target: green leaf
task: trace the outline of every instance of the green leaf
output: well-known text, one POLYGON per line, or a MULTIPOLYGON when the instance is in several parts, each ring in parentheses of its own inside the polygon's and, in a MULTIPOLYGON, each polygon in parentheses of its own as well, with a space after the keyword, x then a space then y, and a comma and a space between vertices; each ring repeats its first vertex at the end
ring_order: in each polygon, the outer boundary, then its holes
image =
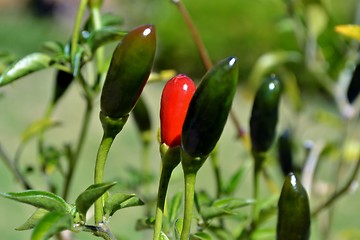
POLYGON ((284 86, 284 92, 286 96, 290 101, 293 107, 296 111, 300 111, 302 109, 303 103, 301 97, 301 93, 300 88, 298 84, 296 75, 292 72, 285 70, 281 72, 282 79, 283 81, 282 82, 284 86))
POLYGON ((83 220, 85 220, 87 211, 96 200, 102 196, 105 192, 116 184, 116 182, 112 182, 110 183, 102 183, 90 185, 88 188, 77 197, 75 204, 78 211, 83 220))
POLYGON ((87 40, 87 42, 92 52, 95 52, 96 49, 108 43, 121 40, 121 39, 128 33, 123 31, 116 27, 103 27, 102 29, 96 30, 92 32, 87 40))
POLYGON ((252 235, 253 239, 260 239, 258 240, 265 239, 263 240, 270 239, 275 239, 276 237, 275 238, 276 233, 275 228, 265 228, 263 229, 257 228, 252 235))
POLYGON ((136 225, 135 229, 138 231, 142 230, 153 229, 155 223, 155 219, 154 217, 150 217, 148 218, 138 219, 136 223, 136 225))
POLYGON ((301 58, 301 54, 297 52, 293 51, 287 51, 281 50, 279 51, 269 52, 260 56, 251 72, 249 79, 249 82, 252 88, 256 89, 259 86, 262 79, 276 68, 287 63, 295 63, 300 62, 301 58))
POLYGON ((173 223, 176 219, 179 213, 181 204, 182 204, 182 198, 183 194, 182 192, 178 192, 172 199, 170 203, 169 210, 169 219, 170 223, 173 223))
POLYGON ((104 207, 104 211, 105 215, 107 218, 111 216, 118 210, 129 207, 144 205, 144 202, 140 199, 134 194, 116 193, 111 195, 110 195, 105 202, 104 207))
POLYGON ((53 193, 44 191, 32 190, 26 190, 28 191, 18 192, 19 193, 13 192, 7 192, 9 193, 0 192, 0 196, 20 202, 24 203, 40 208, 50 211, 69 212, 70 212, 71 208, 71 206, 65 202, 65 200, 53 193))
POLYGON ((210 235, 204 232, 197 232, 199 233, 191 234, 189 239, 192 240, 210 240, 212 239, 210 235))
POLYGON ((7 68, 0 77, 0 87, 10 83, 16 80, 29 74, 46 68, 50 66, 52 61, 52 58, 48 55, 41 53, 32 53, 19 60, 7 68))
POLYGON ((15 230, 19 231, 28 230, 33 228, 36 226, 40 219, 44 217, 48 212, 47 210, 40 208, 36 210, 25 223, 20 226, 15 228, 15 230))
POLYGON ((226 186, 224 190, 226 195, 231 195, 236 191, 237 187, 242 181, 242 180, 250 168, 250 163, 248 162, 244 164, 234 173, 229 182, 226 186))
POLYGON ((169 239, 165 233, 161 231, 160 236, 160 240, 169 240, 169 239))
POLYGON ((35 137, 46 130, 53 127, 58 126, 61 124, 49 118, 44 118, 34 122, 29 126, 26 129, 22 134, 21 139, 23 144, 30 140, 31 138, 35 137))
POLYGON ((54 54, 59 55, 64 53, 64 46, 61 42, 55 41, 48 41, 43 43, 43 48, 49 52, 54 54))
POLYGON ((71 229, 73 224, 73 219, 71 215, 71 214, 63 212, 54 211, 49 213, 42 218, 36 226, 32 234, 31 240, 46 240, 48 239, 52 236, 62 231, 67 229, 71 229))
POLYGON ((254 200, 250 199, 225 198, 224 199, 220 199, 214 202, 212 206, 208 207, 202 207, 201 210, 201 214, 204 219, 208 220, 219 217, 227 215, 234 215, 238 213, 236 210, 243 207, 250 205, 254 203, 254 200))
POLYGON ((180 218, 176 220, 175 225, 175 234, 176 238, 174 239, 180 239, 181 234, 183 225, 183 218, 180 218))
POLYGON ((83 62, 84 50, 84 48, 80 47, 79 46, 74 56, 74 59, 72 59, 72 69, 73 73, 71 74, 75 77, 74 78, 78 77, 79 73, 80 73, 83 62))

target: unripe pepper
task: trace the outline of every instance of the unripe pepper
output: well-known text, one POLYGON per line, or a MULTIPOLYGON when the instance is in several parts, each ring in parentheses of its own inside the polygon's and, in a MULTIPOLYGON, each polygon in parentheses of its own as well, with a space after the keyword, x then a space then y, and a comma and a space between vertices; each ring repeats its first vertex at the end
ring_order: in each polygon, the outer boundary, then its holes
POLYGON ((163 90, 161 100, 160 114, 161 128, 160 132, 161 136, 161 143, 165 143, 169 147, 179 146, 181 143, 181 136, 182 128, 189 105, 191 99, 196 89, 196 87, 193 81, 185 75, 181 74, 174 77, 167 82, 163 90))
POLYGON ((261 85, 256 94, 252 110, 250 121, 250 132, 252 147, 253 152, 260 153, 266 152, 271 146, 274 140, 276 131, 276 127, 278 119, 278 111, 281 94, 281 85, 278 79, 273 75, 266 79, 261 85))
POLYGON ((125 116, 133 109, 146 83, 151 71, 155 54, 156 44, 156 40, 155 27, 152 25, 143 25, 129 32, 122 40, 115 49, 106 78, 101 95, 101 110, 104 115, 113 118, 119 118, 125 116))
POLYGON ((310 229, 311 225, 310 218, 310 212, 308 196, 305 189, 300 182, 292 172, 286 178, 283 186, 278 204, 278 211, 277 234, 276 240, 308 240, 310 237, 310 229))
POLYGON ((132 111, 136 124, 139 130, 139 131, 143 133, 151 130, 151 120, 149 111, 145 102, 143 98, 144 97, 140 97, 137 102, 133 110, 132 111))
POLYGON ((238 65, 236 57, 229 57, 216 64, 210 71, 206 73, 196 91, 190 103, 189 108, 184 123, 182 131, 182 147, 184 152, 192 158, 206 158, 212 151, 220 137, 226 122, 236 90, 238 79, 238 65))
POLYGON ((54 94, 52 102, 54 104, 59 100, 68 88, 73 80, 73 75, 70 73, 60 70, 58 70, 57 73, 56 77, 56 81, 54 90, 54 94))
POLYGON ((352 104, 360 92, 360 64, 358 64, 355 68, 354 72, 353 73, 352 78, 348 87, 347 92, 347 98, 350 104, 352 104))
POLYGON ((285 177, 286 176, 291 172, 294 172, 293 158, 292 151, 292 141, 291 134, 289 130, 285 130, 279 137, 277 146, 278 148, 278 158, 281 169, 285 177))

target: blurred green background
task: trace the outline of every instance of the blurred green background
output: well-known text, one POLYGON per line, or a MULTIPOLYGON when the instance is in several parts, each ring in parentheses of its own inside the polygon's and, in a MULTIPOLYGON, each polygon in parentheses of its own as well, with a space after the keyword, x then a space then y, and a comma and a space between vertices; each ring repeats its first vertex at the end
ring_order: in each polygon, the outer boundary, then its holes
MULTIPOLYGON (((334 25, 357 22, 360 9, 359 2, 355 0, 308 0, 304 1, 280 0, 233 0, 213 1, 199 0, 195 1, 183 0, 197 27, 211 58, 215 62, 230 55, 238 57, 240 65, 240 81, 239 92, 234 102, 234 111, 246 129, 250 113, 252 90, 249 86, 249 80, 259 57, 269 52, 280 51, 294 51, 303 54, 303 46, 297 42, 293 23, 289 19, 289 10, 286 4, 291 2, 301 10, 307 4, 321 4, 327 14, 326 25, 317 40, 322 48, 322 58, 327 59, 327 72, 336 80, 340 70, 344 65, 346 51, 352 43, 334 32, 334 25)), ((175 6, 168 0, 147 0, 139 1, 127 0, 109 1, 105 0, 104 11, 118 14, 124 18, 124 31, 145 23, 153 23, 157 27, 159 43, 154 70, 173 69, 199 80, 205 71, 190 33, 175 6)), ((13 1, 0 1, 0 52, 10 52, 16 58, 42 49, 42 42, 50 40, 67 41, 70 37, 78 1, 58 1, 59 5, 50 16, 36 14, 23 0, 13 1)), ((306 70, 305 63, 287 65, 296 76, 302 103, 302 112, 293 109, 291 97, 286 96, 283 101, 279 131, 289 126, 295 127, 297 142, 301 145, 307 139, 341 144, 342 125, 340 114, 333 100, 314 76, 306 70), (320 119, 320 115, 327 119, 320 119)), ((41 118, 50 98, 55 71, 47 70, 32 75, 10 85, 0 88, 0 143, 9 155, 13 156, 22 133, 31 122, 41 118)), ((130 120, 121 135, 117 138, 110 153, 107 169, 106 179, 111 180, 119 178, 126 179, 128 172, 127 166, 140 167, 141 146, 134 123, 130 120)), ((75 142, 84 106, 78 86, 72 86, 53 116, 61 122, 61 126, 50 131, 47 135, 48 141, 54 145, 75 142)), ((357 218, 360 212, 358 202, 360 194, 356 192, 346 196, 337 203, 329 239, 359 239, 360 224, 357 218)), ((91 131, 83 152, 70 199, 74 200, 78 193, 91 184, 96 151, 101 137, 101 127, 95 110, 91 124, 91 131)), ((3 239, 29 239, 29 232, 17 232, 13 229, 22 223, 33 211, 32 207, 18 204, 5 199, 0 199, 0 211, 2 218, 0 229, 3 239)), ((241 144, 235 137, 235 129, 229 121, 219 147, 220 156, 223 161, 223 175, 230 176, 242 163, 252 160, 241 144)), ((113 217, 111 227, 115 233, 130 239, 148 239, 141 233, 137 233, 132 229, 137 218, 143 213, 143 208, 123 210, 113 217)), ((154 128, 158 128, 159 120, 158 115, 161 90, 164 83, 154 83, 146 86, 144 95, 151 108, 154 128)), ((4 164, 0 162, 0 191, 21 191, 4 164)), ((327 183, 337 167, 334 155, 328 154, 321 163, 321 179, 327 183)), ((151 149, 152 166, 156 179, 153 185, 153 193, 155 193, 160 161, 156 139, 156 131, 154 131, 151 149)), ((212 174, 208 163, 199 173, 197 188, 213 189, 212 174)), ((23 166, 33 165, 36 160, 36 143, 30 143, 25 150, 22 161, 23 166)), ((244 183, 240 185, 237 196, 245 198, 251 196, 251 173, 249 172, 244 183)), ((182 186, 181 168, 177 168, 170 189, 170 196, 182 186)), ((268 163, 279 187, 282 183, 282 177, 274 159, 268 163)), ((314 221, 312 239, 321 239, 318 222, 314 221)), ((349 138, 358 143, 358 128, 354 123, 349 138)), ((37 187, 42 188, 43 179, 36 168, 33 176, 38 183, 37 187)), ((304 152, 299 146, 296 157, 300 162, 304 157, 304 152)), ((306 22, 306 12, 299 11, 300 21, 306 22)), ((89 239, 88 234, 79 234, 79 239, 89 239)), ((111 44, 107 50, 110 56, 112 49, 111 44)), ((54 176, 54 181, 58 181, 59 176, 54 176)))

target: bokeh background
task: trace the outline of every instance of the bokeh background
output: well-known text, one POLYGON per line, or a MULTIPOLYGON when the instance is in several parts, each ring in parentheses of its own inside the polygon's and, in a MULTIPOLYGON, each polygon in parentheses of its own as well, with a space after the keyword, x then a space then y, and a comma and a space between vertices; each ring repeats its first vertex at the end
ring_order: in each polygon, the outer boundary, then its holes
MULTIPOLYGON (((321 54, 316 53, 316 58, 326 59, 324 69, 335 82, 344 67, 347 53, 357 44, 335 33, 334 28, 337 24, 359 23, 360 5, 358 0, 252 0, 193 1, 184 0, 211 58, 215 62, 228 56, 237 56, 240 64, 239 92, 234 101, 234 112, 247 130, 254 87, 251 81, 255 67, 260 57, 273 52, 296 52, 303 60, 285 65, 295 76, 295 84, 299 98, 283 97, 279 132, 290 126, 294 129, 297 144, 296 157, 298 162, 303 161, 305 153, 301 146, 307 140, 340 146, 344 127, 340 110, 322 82, 309 71, 305 58, 304 46, 299 42, 296 34, 305 34, 289 18, 292 12, 288 7, 290 2, 297 10, 301 21, 308 26, 318 25, 321 29, 315 39, 321 48, 321 54), (303 9, 310 4, 319 4, 324 12, 315 12, 315 16, 309 17, 303 9), (295 108, 293 102, 301 101, 301 111, 295 108)), ((154 23, 157 28, 159 43, 154 71, 172 69, 180 73, 185 73, 198 82, 205 71, 190 33, 175 6, 169 0, 104 0, 104 12, 111 12, 122 16, 124 31, 145 23, 154 23)), ((49 40, 67 41, 70 37, 78 2, 74 0, 0 0, 0 53, 11 53, 15 59, 30 53, 42 50, 42 43, 49 40)), ((51 95, 55 71, 45 70, 31 75, 0 89, 0 144, 9 156, 13 156, 25 128, 32 122, 42 117, 51 95)), ((140 168, 141 146, 135 125, 130 120, 121 135, 117 138, 110 153, 107 169, 106 180, 126 179, 130 173, 129 167, 140 168)), ((61 122, 61 126, 50 131, 46 137, 52 145, 75 142, 84 107, 79 87, 75 85, 69 91, 56 111, 54 117, 61 122)), ((359 202, 360 194, 356 191, 347 195, 336 204, 329 239, 360 239, 359 202)), ((70 199, 74 200, 77 194, 91 184, 96 151, 101 138, 101 127, 95 110, 91 124, 91 130, 83 152, 70 199)), ((33 211, 32 207, 23 205, 0 198, 0 230, 2 239, 29 239, 30 232, 17 232, 13 229, 22 223, 33 211)), ((239 140, 235 138, 235 128, 228 122, 219 147, 223 174, 228 177, 240 166, 251 159, 239 140)), ((153 189, 154 195, 159 171, 159 157, 156 133, 159 123, 159 103, 163 83, 154 83, 145 86, 144 95, 151 109, 154 131, 151 149, 151 160, 155 178, 153 189)), ((123 210, 113 217, 111 228, 126 239, 146 239, 143 234, 135 232, 133 227, 137 217, 143 213, 143 208, 123 210)), ((332 176, 336 171, 338 154, 330 149, 322 158, 318 178, 324 191, 333 189, 332 176)), ((20 186, 16 183, 4 164, 0 162, 0 191, 21 191, 20 186)), ((205 164, 199 175, 198 189, 204 188, 213 191, 213 178, 209 164, 205 164)), ((30 143, 23 152, 22 166, 36 166, 36 143, 30 143)), ((245 198, 251 197, 251 170, 239 188, 237 196, 245 198)), ((182 186, 181 169, 177 168, 171 184, 169 196, 182 186)), ((282 176, 274 158, 268 163, 279 188, 282 183, 282 176)), ((355 149, 359 147, 358 129, 355 122, 347 138, 355 149)), ((321 228, 318 221, 314 221, 312 239, 321 239, 321 228)), ((39 169, 35 169, 31 176, 40 188, 44 187, 39 169)), ((344 181, 354 161, 350 155, 344 173, 344 181)), ((79 234, 78 239, 88 239, 88 234, 79 234)), ((111 44, 107 49, 109 57, 113 49, 111 44)), ((55 175, 53 181, 59 181, 59 176, 55 175)))

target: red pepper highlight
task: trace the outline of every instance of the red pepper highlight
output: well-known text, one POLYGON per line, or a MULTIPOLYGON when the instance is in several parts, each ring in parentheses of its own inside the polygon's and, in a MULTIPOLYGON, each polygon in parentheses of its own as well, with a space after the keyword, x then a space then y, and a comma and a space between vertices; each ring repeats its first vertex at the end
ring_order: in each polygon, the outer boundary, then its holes
POLYGON ((183 74, 179 74, 168 81, 165 86, 162 93, 161 102, 160 112, 161 138, 161 143, 164 143, 170 147, 179 146, 181 143, 181 136, 182 128, 189 105, 191 99, 196 89, 194 82, 190 78, 183 74))

